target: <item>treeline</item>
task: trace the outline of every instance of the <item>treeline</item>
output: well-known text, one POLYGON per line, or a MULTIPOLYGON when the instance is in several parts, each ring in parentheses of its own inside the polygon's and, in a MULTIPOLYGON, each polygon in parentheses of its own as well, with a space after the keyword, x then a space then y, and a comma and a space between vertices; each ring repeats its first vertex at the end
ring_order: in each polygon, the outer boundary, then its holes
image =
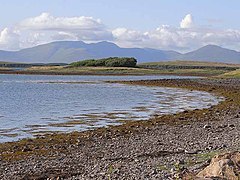
POLYGON ((136 67, 137 61, 135 58, 121 57, 109 57, 111 58, 96 59, 98 60, 93 59, 85 60, 71 63, 70 66, 75 67, 89 66, 98 67, 136 67))
POLYGON ((14 63, 16 64, 12 63, 0 63, 0 67, 15 68, 24 68, 31 67, 31 65, 27 64, 22 64, 14 63))
POLYGON ((0 67, 15 68, 27 68, 35 66, 65 66, 69 64, 63 63, 35 63, 31 64, 11 63, 1 63, 0 61, 0 67))

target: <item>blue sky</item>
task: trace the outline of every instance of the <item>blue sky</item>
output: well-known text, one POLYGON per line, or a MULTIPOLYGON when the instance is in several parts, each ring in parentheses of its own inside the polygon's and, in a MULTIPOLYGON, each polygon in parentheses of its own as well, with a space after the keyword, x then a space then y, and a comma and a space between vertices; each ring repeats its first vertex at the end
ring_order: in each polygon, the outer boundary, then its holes
POLYGON ((116 0, 40 0, 42 1, 31 0, 23 1, 15 0, 5 1, 1 2, 0 11, 0 18, 1 16, 0 25, 1 27, 8 26, 18 22, 23 19, 39 15, 43 12, 48 12, 55 16, 90 16, 101 19, 111 27, 116 27, 123 26, 129 28, 136 28, 142 30, 147 30, 156 27, 161 24, 178 25, 179 21, 187 14, 192 14, 199 23, 204 25, 208 23, 209 20, 217 20, 216 25, 225 28, 239 28, 240 26, 237 19, 240 19, 240 13, 239 9, 240 5, 240 0, 203 0, 199 1, 193 0, 123 0, 116 0))
MULTIPOLYGON (((240 0, 203 0, 199 1, 193 0, 126 0, 119 1, 115 0, 43 0, 39 1, 33 0, 27 0, 23 1, 15 0, 9 1, 2 1, 0 8, 0 31, 1 33, 0 40, 0 49, 18 49, 43 43, 56 40, 81 40, 90 42, 104 40, 113 41, 121 46, 132 47, 155 47, 158 49, 173 49, 181 51, 186 51, 191 49, 191 47, 196 48, 209 43, 240 50, 240 45, 236 39, 239 35, 240 25, 239 21, 240 17, 240 0), (91 36, 90 33, 82 32, 82 21, 80 28, 74 27, 74 31, 68 28, 65 30, 61 25, 61 28, 49 28, 42 27, 38 29, 32 25, 26 23, 26 20, 39 16, 44 12, 48 14, 48 17, 59 18, 86 17, 90 17, 97 21, 99 19, 101 20, 100 24, 104 26, 101 30, 101 36, 95 32, 91 36), (188 30, 178 29, 180 23, 188 13, 191 21, 188 30), (187 39, 194 40, 194 44, 186 42, 178 45, 175 41, 180 40, 184 41, 187 39), (200 40, 194 36, 197 32, 199 36, 206 35, 207 40, 200 40), (65 35, 65 39, 54 39, 59 33, 65 35), (19 45, 12 47, 11 43, 14 43, 14 38, 18 38, 19 45), (213 37, 209 38, 211 32, 213 34, 220 33, 221 37, 213 37), (32 42, 31 37, 27 35, 30 34, 36 38, 38 42, 32 42), (230 38, 226 38, 229 34, 228 29, 232 29, 232 34, 230 38), (174 33, 170 38, 165 36, 170 33, 174 33), (184 38, 188 32, 191 36, 184 38), (158 40, 165 43, 156 43, 158 40), (22 22, 25 22, 22 29, 22 22), (161 27, 166 24, 168 27, 161 27), (234 38, 234 43, 230 41, 234 38), (43 36, 47 37, 44 40, 43 36), (159 39, 152 39, 155 37, 159 39)), ((93 32, 97 28, 92 26, 93 32)), ((90 32, 92 30, 87 27, 90 32)), ((66 21, 72 19, 65 19, 66 21)))

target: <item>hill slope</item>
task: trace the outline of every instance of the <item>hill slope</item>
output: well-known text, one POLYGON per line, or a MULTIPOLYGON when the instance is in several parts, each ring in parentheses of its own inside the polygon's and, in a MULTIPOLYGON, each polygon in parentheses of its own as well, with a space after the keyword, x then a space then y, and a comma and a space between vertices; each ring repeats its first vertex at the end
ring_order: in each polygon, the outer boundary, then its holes
POLYGON ((184 54, 183 54, 176 58, 182 60, 193 60, 208 61, 216 62, 235 63, 240 63, 240 52, 235 51, 224 48, 214 45, 207 45, 197 50, 184 54))

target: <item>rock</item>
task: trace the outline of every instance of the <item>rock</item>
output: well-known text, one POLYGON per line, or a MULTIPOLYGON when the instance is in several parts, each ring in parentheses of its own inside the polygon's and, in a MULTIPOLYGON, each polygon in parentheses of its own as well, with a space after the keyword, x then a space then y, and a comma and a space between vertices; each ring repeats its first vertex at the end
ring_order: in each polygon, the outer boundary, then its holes
POLYGON ((231 153, 227 153, 218 155, 214 157, 211 161, 210 165, 205 168, 205 169, 201 171, 197 174, 197 178, 203 178, 201 179, 208 178, 215 178, 233 180, 238 180, 238 179, 240 176, 240 168, 239 170, 240 164, 240 152, 233 152, 231 153))
POLYGON ((182 160, 178 160, 177 163, 177 164, 181 165, 185 164, 185 162, 183 158, 182 160))
POLYGON ((25 146, 22 150, 22 152, 28 152, 32 150, 29 148, 29 147, 25 146))
POLYGON ((211 127, 211 125, 206 124, 205 126, 204 124, 204 129, 210 129, 211 127))
POLYGON ((229 124, 228 127, 233 128, 236 126, 233 124, 229 124))
POLYGON ((221 147, 222 148, 226 148, 228 146, 226 144, 222 144, 221 147))
POLYGON ((202 150, 192 150, 188 151, 190 150, 185 150, 185 153, 188 154, 197 154, 202 150))
POLYGON ((208 151, 213 149, 213 147, 211 146, 209 146, 204 149, 208 151))
POLYGON ((183 117, 179 117, 180 122, 181 121, 186 119, 183 117))
POLYGON ((229 125, 224 124, 223 126, 222 124, 217 127, 219 129, 225 128, 229 125))

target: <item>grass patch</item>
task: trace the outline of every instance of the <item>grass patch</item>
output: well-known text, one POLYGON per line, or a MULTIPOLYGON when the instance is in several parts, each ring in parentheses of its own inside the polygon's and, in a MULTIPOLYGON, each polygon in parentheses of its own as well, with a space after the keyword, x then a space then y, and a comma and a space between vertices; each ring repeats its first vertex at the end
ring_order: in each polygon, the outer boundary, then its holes
POLYGON ((200 154, 196 154, 195 157, 197 161, 197 163, 202 163, 207 161, 211 159, 217 154, 219 154, 219 151, 211 151, 213 152, 209 152, 200 154))
POLYGON ((140 66, 145 65, 167 65, 184 66, 202 66, 219 67, 239 67, 240 69, 240 64, 232 64, 226 63, 212 62, 196 61, 187 61, 178 60, 174 61, 170 61, 160 62, 155 62, 143 63, 139 64, 140 66))
POLYGON ((121 67, 75 67, 63 66, 65 67, 57 66, 43 66, 41 67, 34 67, 26 68, 25 70, 15 73, 26 74, 41 74, 72 75, 177 75, 198 76, 215 76, 229 72, 228 70, 220 69, 167 69, 150 69, 141 67, 137 68, 121 67))
POLYGON ((237 69, 237 70, 225 73, 219 76, 219 77, 228 78, 240 78, 240 69, 237 69))
POLYGON ((170 61, 166 62, 155 62, 145 63, 139 64, 139 67, 144 68, 150 69, 163 70, 162 71, 170 74, 170 73, 182 75, 182 74, 187 75, 209 76, 215 76, 227 73, 231 71, 233 71, 239 68, 240 68, 240 64, 232 64, 222 63, 212 62, 192 61, 170 61))
MULTIPOLYGON (((218 76, 224 74, 227 76, 233 76, 226 74, 239 68, 240 68, 240 64, 234 64, 216 63, 210 62, 188 61, 170 61, 168 62, 160 62, 144 63, 140 64, 136 67, 108 67, 100 66, 102 67, 80 66, 71 66, 73 65, 57 66, 52 65, 36 66, 30 67, 23 70, 16 70, 6 69, 0 70, 0 73, 23 74, 28 74, 51 75, 168 75, 191 76, 218 76)), ((238 75, 233 75, 236 76, 238 77, 238 75)))
POLYGON ((12 69, 10 68, 4 67, 0 67, 0 71, 8 71, 12 69))

